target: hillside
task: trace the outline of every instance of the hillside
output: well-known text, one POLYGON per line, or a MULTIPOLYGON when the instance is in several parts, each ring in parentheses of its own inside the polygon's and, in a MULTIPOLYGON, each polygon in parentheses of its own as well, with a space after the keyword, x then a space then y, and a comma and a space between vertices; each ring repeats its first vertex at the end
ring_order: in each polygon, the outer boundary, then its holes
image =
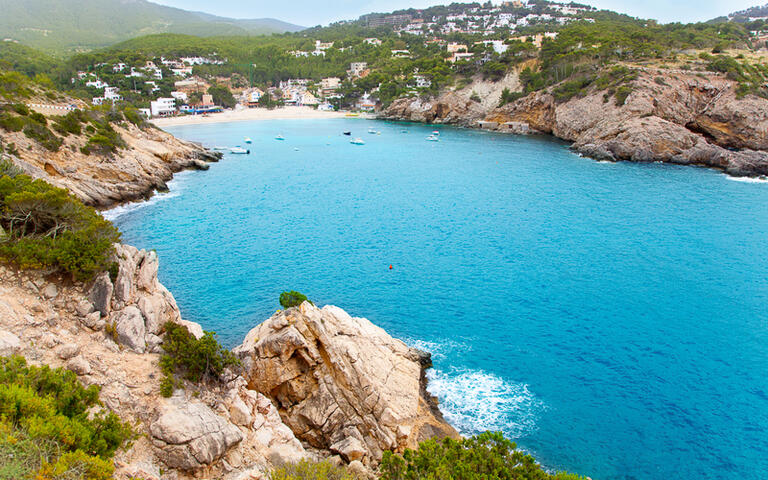
POLYGON ((86 50, 110 45, 137 36, 158 33, 180 33, 204 36, 219 35, 256 35, 299 31, 302 27, 272 19, 257 19, 239 20, 226 18, 159 5, 143 0, 27 0, 20 2, 13 0, 0 0, 0 8, 4 12, 0 19, 0 38, 11 39, 27 45, 57 53, 86 50))

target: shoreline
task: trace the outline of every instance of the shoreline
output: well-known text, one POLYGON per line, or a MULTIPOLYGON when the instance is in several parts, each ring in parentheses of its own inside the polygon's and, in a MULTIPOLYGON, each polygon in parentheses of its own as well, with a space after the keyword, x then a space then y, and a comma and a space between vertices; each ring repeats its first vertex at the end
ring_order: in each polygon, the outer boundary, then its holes
POLYGON ((341 111, 320 111, 307 107, 282 107, 274 109, 252 108, 237 110, 227 110, 223 112, 206 115, 190 115, 171 117, 163 117, 149 120, 158 128, 191 125, 270 120, 326 119, 349 118, 360 118, 369 119, 373 118, 364 113, 354 117, 348 117, 349 112, 341 111))

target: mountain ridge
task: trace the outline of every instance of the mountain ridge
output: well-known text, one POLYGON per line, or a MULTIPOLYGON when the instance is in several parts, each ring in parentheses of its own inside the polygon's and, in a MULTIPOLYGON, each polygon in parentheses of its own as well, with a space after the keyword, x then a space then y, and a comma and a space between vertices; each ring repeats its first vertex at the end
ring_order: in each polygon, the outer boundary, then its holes
POLYGON ((0 8, 5 13, 0 18, 0 38, 21 43, 50 52, 63 53, 77 51, 84 51, 107 46, 135 37, 155 33, 171 33, 194 34, 200 36, 229 35, 259 35, 300 31, 303 27, 271 18, 251 19, 233 19, 156 4, 146 0, 27 0, 20 2, 13 0, 0 0, 0 8))

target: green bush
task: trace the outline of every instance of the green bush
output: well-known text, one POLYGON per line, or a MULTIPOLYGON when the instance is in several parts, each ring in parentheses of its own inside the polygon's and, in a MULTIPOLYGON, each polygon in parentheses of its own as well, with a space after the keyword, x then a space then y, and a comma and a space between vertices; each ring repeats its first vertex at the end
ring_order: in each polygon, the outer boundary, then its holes
POLYGON ((21 131, 24 127, 26 123, 25 119, 19 116, 8 114, 10 113, 0 113, 0 127, 9 132, 17 132, 21 131))
POLYGON ((126 107, 123 112, 124 118, 134 125, 140 128, 144 128, 147 124, 147 122, 143 115, 135 108, 131 107, 126 107))
POLYGON ((316 462, 303 460, 296 464, 289 464, 276 469, 271 472, 269 478, 271 480, 355 480, 358 479, 344 468, 335 466, 328 461, 316 462))
POLYGON ((24 134, 28 137, 36 141, 46 149, 53 152, 58 151, 62 144, 62 140, 54 135, 47 127, 36 122, 27 122, 27 123, 23 130, 24 134))
POLYGON ((585 94, 587 88, 592 84, 595 79, 589 76, 563 82, 552 90, 553 95, 558 102, 564 102, 578 95, 580 96, 585 94))
POLYGON ((525 96, 524 92, 511 92, 508 88, 504 88, 501 95, 500 101, 498 106, 501 107, 509 103, 511 103, 525 96))
POLYGON ((203 337, 199 339, 192 335, 186 327, 172 322, 168 322, 163 326, 165 334, 162 345, 165 352, 161 359, 160 364, 165 377, 161 382, 161 394, 168 397, 173 393, 173 389, 178 385, 174 375, 178 374, 192 382, 206 381, 210 379, 218 380, 225 369, 241 365, 239 359, 223 347, 217 340, 214 332, 205 332, 203 337))
POLYGON ((287 292, 285 291, 280 294, 279 301, 280 305, 285 309, 300 306, 304 301, 308 301, 307 297, 301 293, 296 291, 291 291, 287 292))
POLYGON ((24 116, 26 116, 30 114, 30 110, 29 109, 25 104, 21 103, 18 103, 11 105, 11 109, 17 113, 18 114, 24 116))
POLYGON ((87 207, 65 190, 56 188, 41 180, 33 180, 25 175, 5 176, 0 179, 0 225, 7 233, 7 238, 0 243, 0 257, 14 262, 22 268, 53 268, 69 273, 77 280, 87 280, 97 273, 109 268, 114 243, 119 242, 120 236, 116 228, 91 207, 87 207))
POLYGON ((380 480, 414 480, 429 479, 452 480, 580 480, 579 476, 565 473, 551 474, 545 472, 533 457, 517 450, 516 444, 504 438, 501 433, 486 432, 477 436, 455 440, 448 438, 441 441, 433 439, 421 443, 417 451, 407 450, 401 455, 385 452, 380 467, 380 480))
POLYGON ((79 111, 73 111, 63 116, 57 118, 54 123, 53 127, 59 134, 67 136, 68 135, 79 135, 82 133, 82 129, 81 125, 83 121, 82 112, 78 110, 79 111))
POLYGON ((133 437, 132 429, 113 413, 95 410, 100 404, 98 399, 99 387, 94 385, 85 388, 78 382, 75 373, 59 368, 28 366, 22 357, 0 357, 0 480, 19 480, 24 478, 47 479, 71 478, 97 480, 110 478, 113 470, 111 459, 117 449, 133 437), (78 476, 64 476, 75 471, 80 472, 78 476))
POLYGON ((622 106, 625 104, 626 100, 633 90, 631 86, 622 85, 616 89, 615 98, 615 102, 616 106, 622 106))

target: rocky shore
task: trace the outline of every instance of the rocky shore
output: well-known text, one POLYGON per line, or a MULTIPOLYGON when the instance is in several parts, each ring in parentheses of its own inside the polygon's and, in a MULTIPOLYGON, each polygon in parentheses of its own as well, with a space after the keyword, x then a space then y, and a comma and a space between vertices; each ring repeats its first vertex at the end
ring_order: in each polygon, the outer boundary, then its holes
POLYGON ((209 162, 217 162, 221 157, 220 153, 210 151, 197 144, 181 140, 159 129, 150 126, 141 129, 127 122, 114 127, 127 144, 127 148, 121 149, 117 154, 104 156, 87 155, 79 150, 86 142, 85 136, 71 136, 64 139, 65 143, 57 152, 51 152, 21 133, 7 133, 2 140, 7 144, 13 143, 19 153, 13 157, 14 163, 34 178, 40 178, 55 186, 67 189, 85 204, 100 208, 105 208, 127 202, 148 198, 156 191, 168 190, 166 184, 176 172, 187 169, 206 170, 209 162))
POLYGON ((318 308, 308 303, 278 313, 252 330, 234 352, 242 358, 243 370, 225 372, 223 383, 187 384, 168 398, 160 396, 162 326, 169 321, 184 325, 197 337, 204 335, 200 325, 183 320, 172 294, 157 279, 159 262, 156 253, 117 244, 115 259, 120 267, 112 279, 106 272, 84 286, 45 272, 19 272, 0 265, 0 355, 22 354, 31 363, 68 368, 86 385, 100 385, 103 405, 134 425, 139 435, 127 450, 117 452, 117 479, 141 478, 145 480, 207 478, 239 480, 267 478, 268 471, 275 466, 304 459, 329 458, 363 477, 370 476, 385 450, 400 451, 430 437, 458 436, 438 412, 436 400, 426 393, 424 369, 430 366, 429 354, 412 349, 364 319, 351 317, 337 307, 318 308))
MULTIPOLYGON (((738 84, 720 74, 642 69, 631 83, 631 91, 622 105, 610 90, 593 88, 584 94, 559 102, 550 90, 533 93, 501 107, 496 102, 487 107, 472 101, 466 93, 474 89, 472 85, 458 91, 445 92, 434 99, 406 98, 398 99, 382 114, 383 118, 421 122, 449 124, 513 133, 545 133, 572 142, 574 150, 584 155, 601 160, 647 162, 657 161, 688 165, 697 165, 720 169, 733 176, 768 176, 768 100, 750 94, 740 98, 736 92, 738 84)), ((499 84, 489 95, 497 99, 505 85, 499 84)))

